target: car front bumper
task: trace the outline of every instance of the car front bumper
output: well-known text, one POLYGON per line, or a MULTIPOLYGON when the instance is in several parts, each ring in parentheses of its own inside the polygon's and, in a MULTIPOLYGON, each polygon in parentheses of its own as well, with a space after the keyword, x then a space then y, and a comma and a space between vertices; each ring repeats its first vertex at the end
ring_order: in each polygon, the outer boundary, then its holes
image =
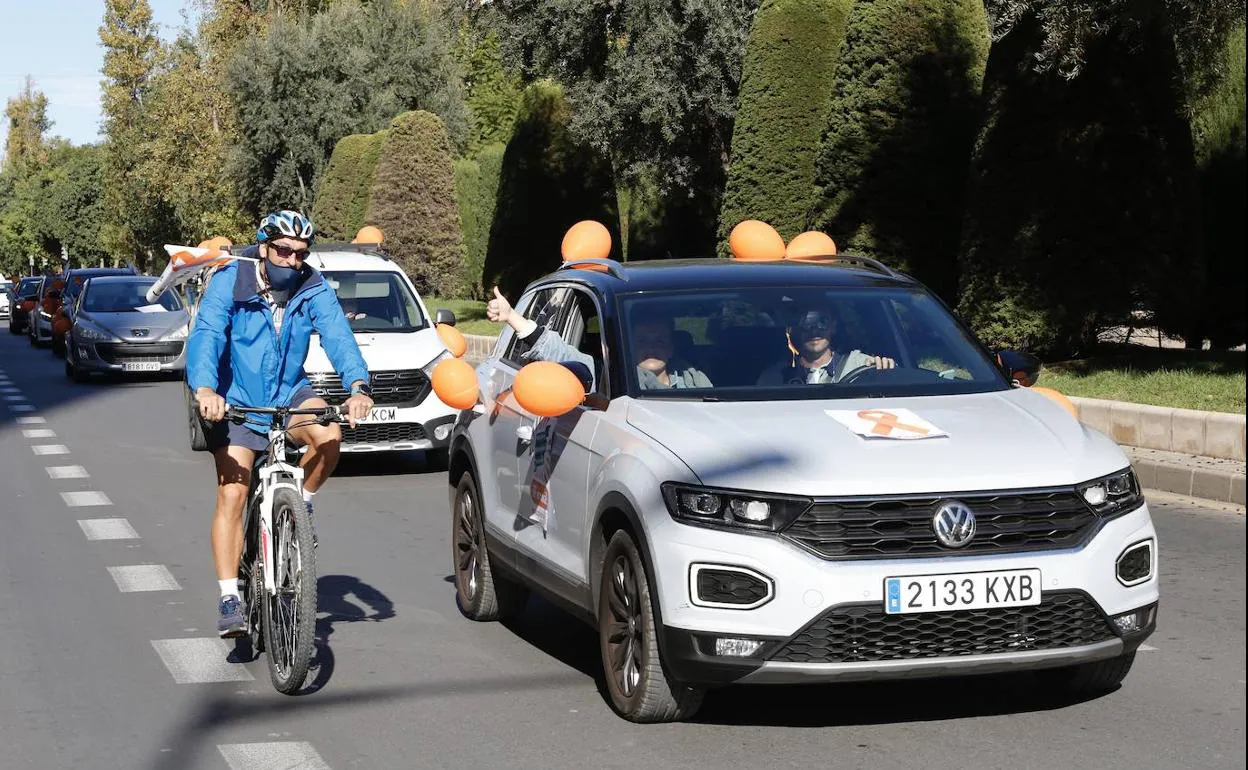
POLYGON ((655 579, 659 589, 664 663, 678 680, 703 684, 826 682, 926 677, 1042 669, 1112 658, 1134 650, 1154 631, 1158 599, 1157 538, 1145 504, 1134 511, 1105 523, 1083 547, 1020 553, 858 561, 823 560, 782 539, 687 527, 667 521, 650 534, 655 579), (1042 602, 1040 606, 895 615, 884 613, 884 582, 889 577, 1014 570, 1040 569, 1042 602), (692 575, 702 565, 743 568, 769 581, 772 587, 766 600, 751 609, 712 607, 700 602, 692 575), (1127 548, 1151 540, 1152 560, 1150 577, 1136 585, 1123 585, 1116 577, 1116 560, 1127 548), (716 640, 740 640, 758 647, 747 655, 717 655, 716 640), (1125 634, 1113 618, 1135 612, 1140 626, 1125 634))
POLYGON ((431 393, 417 406, 377 405, 374 410, 393 410, 393 416, 383 421, 371 421, 360 423, 354 428, 343 426, 342 452, 358 453, 421 450, 436 450, 448 446, 452 427, 459 412, 448 407, 431 393))
POLYGON ((145 374, 182 372, 186 365, 186 340, 160 341, 148 343, 88 342, 73 339, 73 366, 82 372, 126 374, 145 374), (159 367, 138 371, 126 367, 138 363, 159 367))

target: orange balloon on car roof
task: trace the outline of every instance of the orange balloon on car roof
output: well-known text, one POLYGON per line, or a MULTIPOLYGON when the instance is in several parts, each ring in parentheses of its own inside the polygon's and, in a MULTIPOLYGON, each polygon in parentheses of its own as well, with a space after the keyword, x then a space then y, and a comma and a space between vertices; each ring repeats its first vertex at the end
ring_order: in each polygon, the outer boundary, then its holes
POLYGON ((594 220, 583 220, 575 224, 566 232, 561 244, 561 255, 565 262, 589 259, 606 259, 610 256, 612 245, 612 238, 606 226, 594 220))
POLYGON ((784 258, 786 249, 783 239, 771 225, 758 220, 745 220, 736 225, 730 234, 729 243, 734 259, 741 261, 776 261, 784 258))
POLYGON ((819 259, 832 257, 837 254, 836 245, 832 238, 820 231, 807 231, 796 236, 791 240, 786 249, 786 259, 801 261, 818 261, 819 259))

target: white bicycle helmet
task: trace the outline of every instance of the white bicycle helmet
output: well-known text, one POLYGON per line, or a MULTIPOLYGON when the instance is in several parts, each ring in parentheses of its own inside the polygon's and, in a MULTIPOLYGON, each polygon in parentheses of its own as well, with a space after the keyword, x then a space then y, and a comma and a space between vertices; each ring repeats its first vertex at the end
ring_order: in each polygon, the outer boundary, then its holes
POLYGON ((267 215, 262 221, 257 232, 257 243, 263 243, 273 239, 285 237, 306 241, 311 244, 315 236, 315 229, 311 221, 297 211, 284 210, 267 215))

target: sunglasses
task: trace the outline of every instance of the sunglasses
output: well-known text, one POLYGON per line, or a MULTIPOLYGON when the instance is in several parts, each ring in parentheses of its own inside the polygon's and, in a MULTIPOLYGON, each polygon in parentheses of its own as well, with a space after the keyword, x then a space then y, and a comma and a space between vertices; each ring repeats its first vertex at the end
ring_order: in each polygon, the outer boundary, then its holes
POLYGON ((305 248, 301 249, 295 249, 284 245, 276 244, 270 244, 269 248, 273 250, 278 256, 285 259, 292 256, 301 261, 306 260, 309 254, 309 249, 305 248))

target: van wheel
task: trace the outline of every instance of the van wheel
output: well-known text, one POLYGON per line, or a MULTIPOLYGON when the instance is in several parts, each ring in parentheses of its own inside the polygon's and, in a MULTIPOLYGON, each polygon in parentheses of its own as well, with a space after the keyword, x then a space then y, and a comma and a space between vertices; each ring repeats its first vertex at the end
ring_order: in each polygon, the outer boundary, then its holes
POLYGON ((464 616, 475 621, 509 620, 520 615, 527 603, 528 593, 524 587, 501 576, 492 567, 484 533, 484 513, 481 507, 479 491, 472 472, 465 472, 460 478, 452 508, 452 545, 457 607, 464 616))
POLYGON ((1111 659, 1065 667, 1038 671, 1039 678, 1049 688, 1073 693, 1096 694, 1108 692, 1118 687, 1126 677, 1132 668, 1136 653, 1134 651, 1111 659))
POLYGON ((692 717, 702 705, 705 690, 674 681, 667 674, 662 665, 652 601, 643 561, 631 535, 622 529, 612 537, 606 549, 600 581, 597 613, 601 656, 612 707, 629 721, 646 723, 676 721, 692 717))

